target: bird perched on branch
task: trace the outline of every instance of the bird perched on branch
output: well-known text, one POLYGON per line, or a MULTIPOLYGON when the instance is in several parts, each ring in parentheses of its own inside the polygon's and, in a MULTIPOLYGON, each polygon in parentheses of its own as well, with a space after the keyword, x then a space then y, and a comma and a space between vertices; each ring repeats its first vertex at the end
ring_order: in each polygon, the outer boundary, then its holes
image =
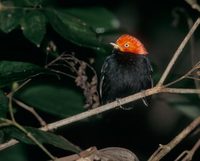
MULTIPOLYGON (((117 99, 122 98, 152 87, 153 85, 153 81, 151 76, 152 72, 152 68, 150 62, 148 58, 148 53, 143 44, 136 38, 132 36, 128 35, 122 35, 117 39, 116 43, 110 43, 114 48, 112 55, 108 56, 105 61, 103 65, 101 71, 100 90, 100 94, 102 105, 116 100, 117 99)), ((146 106, 148 106, 148 100, 144 97, 143 101, 146 106)), ((129 102, 128 106, 132 106, 129 102)), ((127 105, 123 106, 127 108, 127 105)))

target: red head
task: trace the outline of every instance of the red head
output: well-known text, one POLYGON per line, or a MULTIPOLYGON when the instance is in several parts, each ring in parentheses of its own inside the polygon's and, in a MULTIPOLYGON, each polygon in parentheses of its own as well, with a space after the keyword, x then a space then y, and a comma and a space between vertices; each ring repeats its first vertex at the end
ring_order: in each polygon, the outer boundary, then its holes
POLYGON ((148 53, 143 44, 136 38, 132 36, 126 34, 121 36, 117 39, 116 43, 111 43, 111 45, 113 45, 115 49, 117 49, 123 53, 123 52, 125 53, 129 53, 143 55, 149 54, 148 53))

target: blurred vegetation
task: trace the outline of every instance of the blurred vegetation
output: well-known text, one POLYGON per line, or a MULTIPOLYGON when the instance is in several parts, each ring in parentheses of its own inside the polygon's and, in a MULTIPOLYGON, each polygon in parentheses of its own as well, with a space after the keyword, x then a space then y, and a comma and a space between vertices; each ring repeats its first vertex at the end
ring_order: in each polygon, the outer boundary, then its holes
MULTIPOLYGON (((8 93, 13 92, 13 108, 16 121, 21 125, 43 144, 57 157, 65 156, 80 151, 79 147, 83 149, 95 146, 102 148, 113 146, 123 147, 132 150, 142 160, 146 160, 159 144, 167 142, 192 120, 200 115, 199 97, 195 95, 163 95, 155 96, 152 101, 152 107, 148 109, 141 107, 128 111, 117 110, 109 112, 101 116, 81 121, 60 129, 55 132, 43 132, 37 129, 40 125, 33 115, 22 108, 15 100, 22 102, 31 107, 48 123, 80 113, 98 105, 98 78, 102 63, 106 56, 113 52, 109 42, 115 41, 116 37, 124 33, 134 34, 142 40, 149 51, 154 70, 153 80, 157 81, 177 47, 189 29, 188 20, 192 20, 199 16, 197 12, 192 10, 184 1, 153 2, 127 0, 123 1, 97 1, 93 2, 76 0, 72 1, 56 0, 0 0, 0 7, 0 89, 0 118, 10 119, 8 93), (73 60, 61 57, 63 53, 73 56, 73 60), (26 80, 27 82, 22 88, 18 89, 26 80), (95 94, 96 98, 89 98, 95 94)), ((18 161, 45 160, 49 159, 25 134, 14 126, 3 126, 0 130, 0 143, 4 143, 13 137, 21 143, 0 152, 0 161, 18 161)), ((199 53, 200 49, 198 45, 200 30, 194 36, 193 53, 191 57, 191 46, 187 46, 167 81, 173 80, 186 72, 200 58, 199 53)), ((197 132, 190 140, 176 150, 165 160, 171 160, 186 148, 191 147, 199 136, 197 132)), ((199 88, 198 83, 191 80, 184 80, 175 87, 184 87, 199 88)))

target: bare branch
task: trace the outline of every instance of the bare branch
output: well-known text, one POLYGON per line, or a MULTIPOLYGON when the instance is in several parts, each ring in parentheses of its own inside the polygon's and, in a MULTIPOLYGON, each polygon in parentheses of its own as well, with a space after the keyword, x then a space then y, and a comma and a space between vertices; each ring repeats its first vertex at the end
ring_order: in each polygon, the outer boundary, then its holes
POLYGON ((189 134, 198 126, 200 125, 200 117, 197 118, 189 125, 181 132, 172 140, 169 143, 158 148, 159 150, 160 151, 156 150, 156 155, 154 152, 153 155, 147 160, 150 161, 158 161, 160 160, 167 154, 178 144, 189 134))
POLYGON ((47 68, 52 71, 56 73, 64 75, 72 78, 75 79, 75 82, 77 86, 81 88, 86 99, 84 108, 85 107, 89 109, 98 107, 100 103, 99 98, 99 94, 97 88, 98 84, 98 80, 96 72, 92 66, 86 62, 83 61, 70 54, 67 54, 63 53, 63 54, 48 64, 46 67, 47 68), (92 72, 92 77, 90 78, 88 78, 88 72, 92 72), (56 67, 63 67, 59 69, 58 70, 54 69, 56 67), (67 73, 69 70, 73 75, 67 73))
POLYGON ((175 63, 177 59, 181 53, 183 49, 193 34, 195 30, 196 30, 200 23, 200 18, 198 18, 188 33, 178 48, 174 54, 167 67, 161 77, 157 85, 157 86, 161 86, 163 84, 172 68, 175 63))
POLYGON ((33 79, 29 79, 27 80, 20 85, 15 89, 12 91, 7 95, 8 97, 12 95, 16 92, 22 88, 32 80, 33 79))
POLYGON ((20 142, 14 139, 12 139, 7 142, 2 144, 0 144, 0 151, 10 147, 20 142))
POLYGON ((28 138, 32 141, 46 153, 51 159, 55 160, 55 158, 42 144, 28 131, 22 126, 15 121, 6 119, 2 119, 1 117, 1 121, 5 121, 4 122, 9 124, 17 128, 24 133, 25 133, 28 138))
POLYGON ((198 3, 197 4, 197 0, 185 0, 191 7, 199 12, 200 12, 200 7, 198 3))
POLYGON ((14 98, 13 97, 13 101, 18 105, 28 111, 33 115, 35 116, 35 117, 39 122, 42 127, 48 125, 46 123, 34 109, 34 108, 29 106, 18 100, 14 98))
POLYGON ((77 78, 74 76, 61 71, 53 69, 50 69, 51 71, 56 73, 61 74, 65 76, 69 77, 73 79, 77 78))
MULTIPOLYGON (((198 94, 200 93, 200 89, 185 89, 173 88, 157 87, 153 87, 155 88, 148 89, 144 91, 140 92, 130 96, 120 99, 120 101, 117 100, 108 104, 104 105, 94 109, 88 110, 90 111, 83 112, 79 114, 69 117, 47 125, 48 128, 45 127, 39 128, 44 131, 56 129, 67 125, 84 119, 90 117, 104 112, 115 108, 119 106, 142 98, 145 97, 155 94, 162 93, 172 93, 191 94, 198 94)), ((18 143, 19 142, 13 139, 8 142, 0 145, 0 150, 2 150, 18 143)))
POLYGON ((164 85, 166 87, 168 87, 176 83, 181 81, 181 80, 185 79, 185 78, 198 80, 198 78, 194 77, 199 75, 197 73, 193 74, 193 72, 194 72, 200 68, 200 61, 198 62, 185 74, 179 78, 177 79, 176 80, 164 85), (193 75, 195 76, 190 76, 193 75))
POLYGON ((190 157, 191 158, 189 155, 189 151, 186 150, 182 152, 175 160, 176 161, 180 161, 178 160, 183 161, 184 160, 185 161, 191 161, 190 157), (185 160, 185 159, 186 159, 187 160, 185 160))
POLYGON ((192 161, 193 157, 195 153, 198 149, 200 146, 200 138, 195 144, 191 150, 186 150, 178 156, 176 160, 174 161, 177 161, 181 159, 181 161, 192 161))

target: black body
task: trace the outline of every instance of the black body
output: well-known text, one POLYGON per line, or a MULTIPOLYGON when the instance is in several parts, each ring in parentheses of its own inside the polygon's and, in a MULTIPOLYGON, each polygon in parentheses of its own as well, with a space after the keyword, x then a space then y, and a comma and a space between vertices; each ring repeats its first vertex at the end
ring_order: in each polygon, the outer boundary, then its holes
POLYGON ((151 65, 146 55, 133 54, 127 53, 121 53, 118 51, 116 51, 106 59, 102 67, 101 74, 100 88, 100 92, 101 100, 102 104, 106 104, 106 103, 114 101, 117 99, 122 98, 141 91, 152 87, 153 86, 153 82, 151 77, 152 69, 151 65))

